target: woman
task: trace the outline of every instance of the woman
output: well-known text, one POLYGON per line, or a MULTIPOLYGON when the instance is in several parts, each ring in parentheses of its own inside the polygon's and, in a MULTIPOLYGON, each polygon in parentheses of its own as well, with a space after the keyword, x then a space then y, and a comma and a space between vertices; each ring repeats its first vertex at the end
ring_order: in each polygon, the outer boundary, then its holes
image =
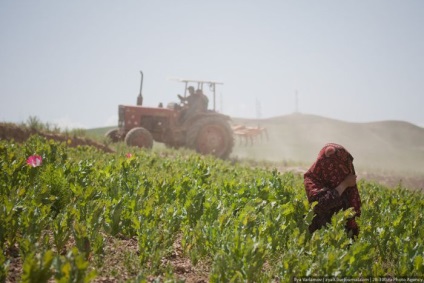
POLYGON ((333 214, 342 209, 344 210, 353 207, 356 213, 355 216, 349 219, 346 225, 347 233, 351 232, 351 237, 359 235, 359 229, 354 217, 359 217, 361 213, 360 209, 361 202, 358 190, 356 184, 356 177, 351 154, 341 145, 331 143, 324 146, 321 150, 316 161, 304 175, 304 184, 309 203, 318 202, 314 208, 315 216, 309 228, 311 233, 331 222, 331 218, 333 214))

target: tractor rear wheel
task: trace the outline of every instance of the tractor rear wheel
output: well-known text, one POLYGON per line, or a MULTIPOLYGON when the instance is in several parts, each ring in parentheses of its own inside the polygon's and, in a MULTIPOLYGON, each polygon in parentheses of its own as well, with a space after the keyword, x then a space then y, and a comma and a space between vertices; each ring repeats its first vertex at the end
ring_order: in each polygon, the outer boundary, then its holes
POLYGON ((204 155, 210 154, 223 159, 228 158, 232 151, 234 144, 234 140, 232 131, 228 123, 221 118, 211 117, 206 117, 195 122, 189 129, 187 133, 186 145, 191 148, 204 155))
POLYGON ((119 133, 119 129, 115 129, 117 128, 113 129, 112 129, 108 131, 105 135, 105 137, 109 138, 112 142, 113 143, 119 142, 120 138, 119 134, 117 133, 119 133))
POLYGON ((129 146, 138 146, 136 147, 151 149, 153 146, 153 138, 151 134, 147 129, 140 127, 131 129, 126 135, 125 138, 125 143, 129 146))

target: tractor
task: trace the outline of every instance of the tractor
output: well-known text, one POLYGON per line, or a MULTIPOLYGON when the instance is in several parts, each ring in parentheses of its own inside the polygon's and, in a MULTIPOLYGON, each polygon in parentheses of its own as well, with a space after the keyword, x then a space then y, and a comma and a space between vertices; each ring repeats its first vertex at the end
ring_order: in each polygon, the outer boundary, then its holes
POLYGON ((192 149, 203 155, 212 155, 224 159, 228 158, 232 151, 234 144, 234 139, 232 130, 229 122, 231 119, 229 116, 218 113, 215 109, 216 86, 223 83, 212 81, 204 81, 179 79, 185 86, 183 96, 179 95, 180 103, 168 103, 165 108, 160 102, 158 107, 147 107, 143 106, 142 86, 143 86, 143 72, 140 71, 141 75, 140 92, 138 96, 136 105, 118 105, 118 127, 107 132, 106 136, 113 142, 125 141, 128 146, 135 146, 149 149, 153 147, 153 142, 164 143, 167 147, 178 148, 183 147, 192 149), (195 88, 202 93, 208 88, 209 97, 205 96, 208 102, 210 97, 212 101, 212 109, 206 108, 202 111, 192 111, 190 116, 186 115, 190 107, 186 102, 188 98, 187 94, 189 90, 195 88))

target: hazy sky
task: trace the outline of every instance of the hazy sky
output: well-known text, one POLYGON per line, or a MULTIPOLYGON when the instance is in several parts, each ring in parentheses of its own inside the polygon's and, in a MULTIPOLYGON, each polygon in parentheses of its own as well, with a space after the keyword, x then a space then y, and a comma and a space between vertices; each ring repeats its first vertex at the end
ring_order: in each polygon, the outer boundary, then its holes
POLYGON ((176 95, 183 92, 183 84, 168 79, 174 77, 221 81, 225 84, 218 88, 217 109, 232 116, 254 118, 258 115, 257 100, 260 105, 260 118, 292 114, 296 110, 295 93, 298 92, 298 108, 301 113, 320 115, 345 121, 360 122, 387 120, 403 120, 424 127, 424 0, 320 0, 314 1, 286 0, 173 0, 165 1, 141 0, 111 1, 106 0, 74 1, 40 0, 0 0, 0 121, 13 122, 26 121, 29 116, 37 116, 42 121, 56 124, 62 127, 80 127, 91 128, 117 124, 117 105, 122 104, 135 104, 140 84, 140 69, 144 72, 143 92, 145 105, 150 106, 177 101, 176 95))

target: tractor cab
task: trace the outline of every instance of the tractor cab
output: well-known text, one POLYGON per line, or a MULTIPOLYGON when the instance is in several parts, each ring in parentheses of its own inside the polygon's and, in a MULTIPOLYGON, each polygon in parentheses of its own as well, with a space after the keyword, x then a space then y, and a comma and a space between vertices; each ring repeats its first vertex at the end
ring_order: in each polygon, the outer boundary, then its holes
POLYGON ((209 109, 213 111, 216 111, 216 86, 219 85, 223 85, 223 83, 222 82, 210 81, 192 80, 184 79, 178 79, 178 81, 183 82, 185 85, 184 91, 184 95, 183 97, 185 98, 190 95, 190 89, 193 88, 195 93, 200 92, 207 96, 210 102, 212 99, 212 103, 209 109))

